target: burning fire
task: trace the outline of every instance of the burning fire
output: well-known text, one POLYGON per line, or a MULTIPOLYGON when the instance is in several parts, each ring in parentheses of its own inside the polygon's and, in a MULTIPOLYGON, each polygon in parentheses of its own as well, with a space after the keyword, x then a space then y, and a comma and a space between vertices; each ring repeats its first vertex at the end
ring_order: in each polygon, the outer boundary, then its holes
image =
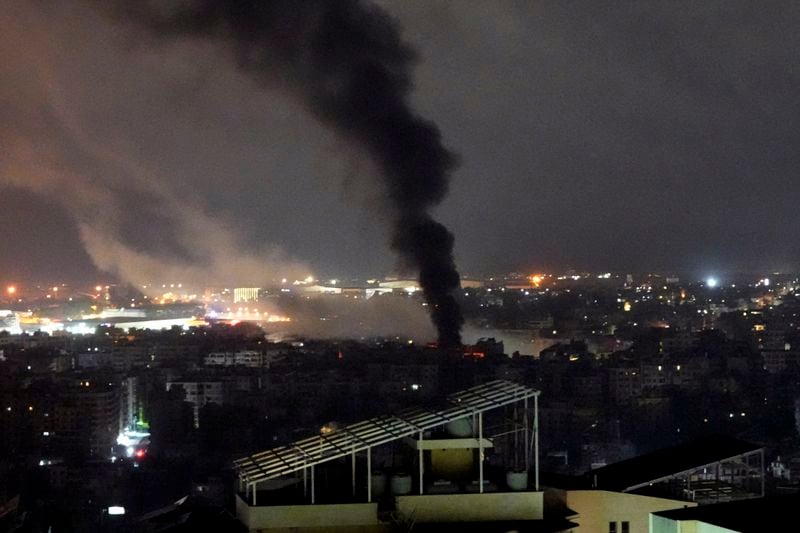
POLYGON ((532 284, 536 287, 539 287, 543 280, 543 276, 541 275, 536 274, 529 276, 529 278, 528 278, 532 284))

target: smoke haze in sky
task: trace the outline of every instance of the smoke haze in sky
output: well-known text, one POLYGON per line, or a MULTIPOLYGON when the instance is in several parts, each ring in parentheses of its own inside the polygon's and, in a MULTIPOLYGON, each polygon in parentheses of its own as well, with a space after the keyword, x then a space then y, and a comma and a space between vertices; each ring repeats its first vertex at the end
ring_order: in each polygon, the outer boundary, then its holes
MULTIPOLYGON (((800 261, 800 224, 795 223, 800 188, 795 178, 800 140, 797 93, 800 68, 800 6, 791 1, 634 2, 379 0, 379 4, 399 19, 404 38, 419 52, 412 106, 436 122, 462 161, 449 195, 434 214, 456 233, 456 261, 468 275, 531 268, 622 270, 679 269, 706 276, 710 269, 783 269, 800 261)), ((46 144, 51 160, 77 170, 89 162, 46 113, 54 91, 92 141, 150 168, 167 189, 213 219, 224 218, 236 250, 258 251, 266 243, 275 244, 318 274, 377 276, 392 270, 395 260, 385 243, 388 229, 365 206, 384 210, 371 178, 376 169, 359 153, 320 125, 296 102, 277 91, 267 94, 229 62, 228 55, 209 42, 183 41, 154 47, 144 35, 131 38, 84 1, 47 2, 7 0, 0 14, 0 156, 4 169, 25 138, 40 159, 46 144)), ((61 195, 33 195, 30 190, 4 186, 0 192, 0 226, 15 239, 0 239, 0 271, 5 278, 83 279, 97 274, 89 256, 84 254, 75 219, 61 195)), ((167 223, 154 232, 145 222, 123 216, 119 233, 127 247, 157 256, 176 249, 167 223)), ((145 194, 127 194, 126 205, 137 210, 151 201, 145 194)), ((95 184, 118 177, 106 171, 85 181, 95 184)), ((19 179, 3 173, 3 184, 19 179)), ((114 191, 133 188, 119 183, 114 191)))

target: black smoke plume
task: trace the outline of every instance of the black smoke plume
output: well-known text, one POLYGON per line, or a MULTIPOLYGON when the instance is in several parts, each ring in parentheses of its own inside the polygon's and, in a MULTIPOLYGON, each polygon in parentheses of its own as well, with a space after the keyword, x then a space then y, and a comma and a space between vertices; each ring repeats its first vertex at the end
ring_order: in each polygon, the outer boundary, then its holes
POLYGON ((416 268, 442 346, 458 346, 463 319, 453 294, 460 284, 453 258, 453 236, 444 226, 432 218, 430 212, 447 194, 449 176, 456 166, 456 157, 443 146, 438 126, 412 112, 409 102, 415 53, 402 39, 397 24, 382 10, 366 1, 354 0, 178 0, 169 3, 141 0, 123 1, 120 6, 125 17, 143 24, 159 37, 191 37, 217 40, 231 46, 241 69, 258 81, 286 89, 299 98, 316 117, 365 150, 378 166, 384 179, 386 192, 394 209, 392 247, 408 265, 416 268))

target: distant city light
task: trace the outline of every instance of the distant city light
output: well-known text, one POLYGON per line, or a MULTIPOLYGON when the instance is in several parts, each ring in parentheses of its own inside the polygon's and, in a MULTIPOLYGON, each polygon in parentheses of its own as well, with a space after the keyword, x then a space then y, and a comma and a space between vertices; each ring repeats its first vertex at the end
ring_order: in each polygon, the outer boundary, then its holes
POLYGON ((717 279, 713 277, 709 277, 708 279, 707 277, 706 283, 707 287, 711 288, 715 288, 718 284, 718 280, 717 279))
POLYGON ((17 292, 17 288, 14 286, 12 285, 7 287, 7 291, 8 295, 13 295, 17 292))
POLYGON ((109 507, 108 508, 108 515, 124 515, 125 513, 125 508, 121 506, 111 506, 109 507))

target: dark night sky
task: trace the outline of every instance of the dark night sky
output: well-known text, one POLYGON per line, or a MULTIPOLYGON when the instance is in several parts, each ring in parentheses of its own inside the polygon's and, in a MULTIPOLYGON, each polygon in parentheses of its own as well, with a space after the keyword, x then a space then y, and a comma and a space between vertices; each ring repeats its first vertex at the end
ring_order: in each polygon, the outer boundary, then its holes
MULTIPOLYGON (((457 235, 456 253, 462 272, 478 273, 519 268, 674 269, 695 272, 793 268, 800 256, 799 202, 800 91, 800 4, 793 2, 749 2, 717 0, 677 2, 465 1, 381 0, 380 4, 400 20, 406 39, 420 52, 414 107, 440 125, 447 145, 463 157, 449 196, 436 213, 457 235)), ((111 22, 85 2, 5 1, 0 19, 0 280, 94 276, 94 263, 137 283, 158 276, 199 280, 230 275, 255 281, 267 267, 270 277, 311 272, 368 275, 387 274, 393 266, 371 164, 284 94, 262 90, 237 71, 224 50, 199 41, 157 45, 131 27, 111 22)))

